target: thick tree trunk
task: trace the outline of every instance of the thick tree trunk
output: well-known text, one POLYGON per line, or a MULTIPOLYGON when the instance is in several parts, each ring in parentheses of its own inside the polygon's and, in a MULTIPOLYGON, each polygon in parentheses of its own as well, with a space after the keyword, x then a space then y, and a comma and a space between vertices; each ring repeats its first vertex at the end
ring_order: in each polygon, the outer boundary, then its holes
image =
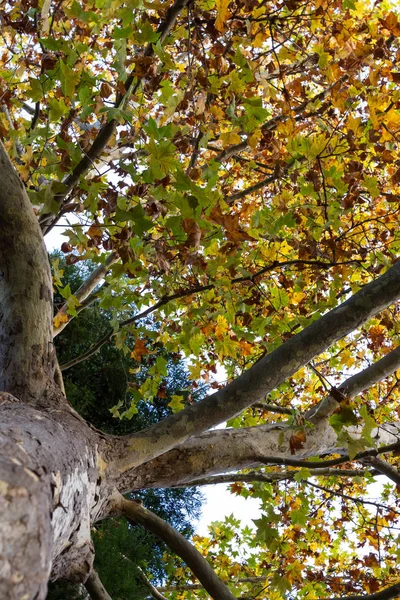
POLYGON ((109 494, 101 475, 101 461, 98 450, 102 443, 101 437, 68 408, 44 411, 19 402, 11 395, 2 393, 0 412, 0 512, 1 516, 0 539, 0 597, 15 600, 46 597, 47 583, 50 576, 55 579, 62 577, 78 582, 84 582, 92 569, 93 551, 90 532, 91 524, 99 518, 109 494))
POLYGON ((29 403, 36 402, 46 403, 46 390, 53 377, 56 361, 52 340, 52 282, 49 262, 39 225, 24 187, 10 162, 5 150, 0 142, 0 171, 1 175, 0 198, 0 390, 4 390, 29 403))

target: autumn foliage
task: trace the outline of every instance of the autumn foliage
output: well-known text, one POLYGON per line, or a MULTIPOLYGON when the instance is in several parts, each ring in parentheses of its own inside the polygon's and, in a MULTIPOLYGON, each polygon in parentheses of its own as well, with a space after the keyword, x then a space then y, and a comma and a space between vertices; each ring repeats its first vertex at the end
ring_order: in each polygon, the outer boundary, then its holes
MULTIPOLYGON (((1 3, 0 134, 29 194, 45 234, 58 230, 66 238, 60 247, 69 265, 86 260, 101 265, 112 254, 105 284, 95 291, 101 307, 112 313, 112 329, 76 362, 110 341, 127 350, 127 336, 134 336, 131 379, 155 348, 163 347, 177 358, 187 358, 192 379, 216 389, 222 384, 214 377, 219 365, 224 365, 227 379, 232 379, 397 262, 400 246, 400 15, 395 2, 348 0, 159 0, 11 1, 1 3)), ((239 586, 242 594, 278 600, 294 588, 297 597, 315 598, 373 592, 398 581, 398 486, 378 485, 382 499, 366 501, 375 468, 352 460, 372 445, 371 432, 376 425, 400 419, 399 383, 395 374, 350 401, 346 396, 331 421, 341 436, 346 425, 362 425, 366 431, 361 443, 347 438, 348 460, 326 476, 312 479, 308 468, 286 466, 287 477, 263 482, 233 482, 231 492, 260 499, 263 512, 255 534, 232 519, 211 529, 210 537, 195 540, 225 581, 249 577, 239 586), (257 586, 250 577, 266 578, 257 586), (353 473, 338 478, 343 469, 353 473)), ((307 441, 307 420, 301 415, 349 376, 390 353, 399 341, 398 309, 395 304, 334 345, 272 392, 265 402, 290 411, 294 429, 290 447, 293 458, 307 441)), ((155 359, 150 378, 129 391, 127 405, 115 411, 121 418, 133 415, 139 401, 164 396, 166 365, 155 359)), ((58 261, 54 262, 55 284, 67 303, 54 319, 55 331, 81 312, 82 300, 64 283, 58 261)), ((251 426, 288 418, 276 415, 261 402, 228 422, 233 427, 251 426)), ((179 411, 191 396, 187 393, 174 399, 171 409, 179 411)), ((186 582, 190 576, 182 566, 174 575, 178 583, 186 582)), ((280 473, 280 466, 267 466, 264 475, 280 473)), ((387 460, 395 465, 397 458, 388 454, 387 460)))

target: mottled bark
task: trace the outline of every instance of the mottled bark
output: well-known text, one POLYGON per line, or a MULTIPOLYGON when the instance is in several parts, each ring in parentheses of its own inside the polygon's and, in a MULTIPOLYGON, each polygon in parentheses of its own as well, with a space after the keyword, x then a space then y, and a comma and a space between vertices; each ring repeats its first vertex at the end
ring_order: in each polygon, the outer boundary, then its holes
MULTIPOLYGON (((272 424, 234 430, 219 430, 207 432, 199 435, 137 468, 125 471, 121 469, 117 482, 118 488, 126 490, 143 487, 167 487, 171 485, 184 485, 194 479, 223 473, 227 471, 248 468, 264 463, 267 456, 280 457, 292 455, 290 439, 297 429, 282 423, 272 424)), ((337 434, 330 426, 327 419, 339 406, 338 397, 353 398, 363 390, 373 385, 397 370, 400 364, 400 346, 375 363, 344 381, 336 390, 335 394, 331 391, 321 402, 306 412, 305 419, 313 426, 305 429, 306 441, 296 457, 305 458, 309 456, 328 454, 334 452, 345 452, 344 446, 337 446, 337 434)), ((396 427, 387 434, 382 430, 376 440, 377 445, 390 444, 398 440, 396 427)), ((355 429, 355 435, 359 437, 359 431, 355 429)), ((118 440, 115 448, 122 442, 118 440)), ((126 461, 125 455, 120 462, 126 461)))
POLYGON ((0 171, 1 175, 0 198, 0 390, 6 391, 29 403, 46 403, 46 389, 53 378, 55 366, 55 356, 52 340, 52 283, 49 262, 40 229, 24 187, 13 167, 2 144, 0 142, 0 171))
MULTIPOLYGON (((291 438, 299 428, 286 425, 266 425, 237 429, 217 430, 205 433, 133 470, 128 478, 127 474, 120 476, 120 489, 126 491, 147 488, 160 488, 185 485, 200 478, 263 465, 279 463, 279 459, 305 459, 315 456, 322 456, 336 453, 347 454, 347 446, 337 441, 337 434, 327 421, 322 421, 313 428, 305 430, 306 437, 303 447, 293 455, 291 449, 291 438)), ((377 430, 372 434, 378 447, 400 442, 400 423, 377 430)), ((362 436, 362 427, 354 427, 347 430, 356 440, 362 436)))
POLYGON ((103 511, 110 491, 101 476, 102 461, 98 451, 103 444, 102 438, 71 410, 63 409, 44 411, 19 402, 9 394, 0 394, 0 512, 1 516, 0 539, 0 597, 15 600, 35 598, 45 599, 48 578, 65 578, 78 582, 85 581, 91 570, 93 559, 93 550, 90 533, 90 527, 103 511))

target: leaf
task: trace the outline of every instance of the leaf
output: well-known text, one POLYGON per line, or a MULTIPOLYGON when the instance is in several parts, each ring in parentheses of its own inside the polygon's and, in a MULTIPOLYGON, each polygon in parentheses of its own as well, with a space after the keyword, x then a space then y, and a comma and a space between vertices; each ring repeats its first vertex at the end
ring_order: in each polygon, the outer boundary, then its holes
POLYGON ((224 147, 236 144, 241 143, 242 140, 240 136, 236 133, 232 131, 230 132, 222 133, 220 137, 220 139, 224 147))
POLYGON ((78 73, 67 64, 64 60, 60 60, 58 64, 59 68, 59 76, 62 90, 64 94, 67 98, 71 98, 74 94, 76 86, 78 83, 80 78, 78 73))
POLYGON ((179 395, 173 395, 171 400, 168 404, 168 405, 172 410, 173 414, 174 413, 181 411, 184 407, 183 398, 183 396, 179 395))
POLYGON ((230 12, 228 8, 231 0, 216 0, 215 5, 217 12, 217 17, 215 23, 216 29, 222 33, 226 30, 226 22, 230 15, 230 12))
POLYGON ((364 404, 359 410, 361 418, 363 419, 364 423, 363 425, 362 436, 366 441, 370 445, 374 447, 375 443, 371 435, 372 430, 376 429, 376 425, 375 421, 369 413, 367 408, 364 404))
POLYGON ((341 405, 339 409, 329 418, 329 423, 338 434, 344 427, 357 424, 358 418, 351 408, 347 405, 341 405))
POLYGON ((50 98, 48 101, 49 111, 49 116, 51 121, 58 121, 62 117, 69 112, 69 108, 67 107, 63 98, 58 99, 54 98, 50 98))
POLYGON ((297 473, 295 474, 294 479, 295 481, 300 482, 305 479, 307 479, 311 477, 312 475, 311 471, 307 468, 303 467, 304 468, 299 469, 297 473))
POLYGON ((306 435, 304 429, 302 429, 297 431, 290 437, 289 441, 290 451, 293 456, 296 452, 296 450, 302 449, 306 440, 306 435))
POLYGON ((66 323, 69 321, 69 317, 67 313, 63 311, 59 311, 53 318, 53 325, 55 329, 59 328, 61 324, 66 323))
POLYGON ((150 350, 148 350, 145 342, 143 339, 137 338, 135 342, 135 346, 133 351, 132 351, 130 356, 137 361, 140 362, 142 361, 142 357, 148 354, 150 350))
POLYGON ((275 541, 279 540, 279 534, 277 529, 271 527, 270 522, 267 516, 263 514, 260 519, 252 519, 257 528, 256 533, 256 539, 263 541, 267 544, 270 544, 275 541))
POLYGON ((132 223, 132 230, 139 235, 141 235, 146 231, 152 228, 153 224, 145 215, 143 207, 139 204, 132 209, 128 210, 123 210, 118 207, 116 208, 115 217, 117 221, 122 222, 126 222, 128 221, 132 223))
POLYGON ((195 249, 196 251, 199 247, 202 234, 200 227, 196 221, 196 220, 189 218, 185 218, 182 222, 182 226, 187 235, 187 238, 184 244, 186 247, 195 249))

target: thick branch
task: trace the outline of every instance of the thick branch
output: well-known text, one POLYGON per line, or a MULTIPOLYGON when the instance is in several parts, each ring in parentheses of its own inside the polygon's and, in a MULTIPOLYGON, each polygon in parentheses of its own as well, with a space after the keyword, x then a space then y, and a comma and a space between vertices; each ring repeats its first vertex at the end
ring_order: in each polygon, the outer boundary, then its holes
MULTIPOLYGON (((306 418, 313 423, 315 429, 305 429, 306 442, 295 458, 291 456, 290 438, 297 429, 284 423, 270 424, 238 430, 230 430, 209 432, 190 441, 136 470, 131 476, 135 486, 139 480, 146 487, 163 487, 163 485, 196 485, 199 477, 204 481, 203 477, 251 467, 262 464, 270 464, 321 469, 338 465, 350 461, 346 448, 338 448, 336 444, 336 434, 327 422, 327 418, 339 405, 337 400, 338 394, 342 393, 351 398, 365 388, 373 384, 397 370, 400 352, 398 348, 375 363, 346 380, 336 391, 335 397, 330 394, 319 404, 306 413, 306 418), (341 458, 320 462, 310 462, 306 460, 299 460, 300 456, 326 455, 335 452, 343 454, 341 458)), ((391 451, 397 447, 398 427, 387 424, 386 430, 379 430, 379 444, 396 444, 395 447, 384 447, 379 450, 373 449, 359 454, 356 458, 364 458, 391 451)), ((123 484, 129 491, 129 472, 124 478, 123 484)), ((354 433, 359 438, 359 429, 355 428, 354 433)))
POLYGON ((344 303, 327 313, 298 334, 291 338, 271 353, 261 359, 242 375, 222 389, 196 404, 191 406, 142 432, 115 444, 116 465, 119 471, 124 472, 164 453, 194 436, 233 417, 264 397, 299 369, 328 348, 331 344, 352 332, 370 318, 400 298, 400 261, 382 276, 368 284, 344 303))
POLYGON ((397 469, 385 461, 377 457, 370 457, 367 462, 373 466, 374 466, 376 470, 385 475, 390 479, 398 486, 400 486, 400 475, 397 469))
POLYGON ((320 419, 330 417, 340 404, 340 396, 344 398, 353 398, 369 387, 370 387, 386 378, 400 368, 400 346, 379 360, 368 367, 349 378, 337 388, 335 389, 319 403, 306 412, 305 419, 313 423, 320 419))
POLYGON ((84 584, 92 600, 112 600, 112 599, 105 589, 96 571, 93 569, 87 580, 84 584))
POLYGON ((328 600, 390 600, 399 596, 400 594, 400 583, 398 583, 385 589, 375 593, 367 595, 348 596, 342 597, 338 597, 327 599, 328 600))
MULTIPOLYGON (((196 479, 185 484, 184 487, 193 486, 214 485, 224 483, 231 483, 242 482, 249 483, 253 482, 270 483, 289 480, 293 480, 295 476, 300 470, 296 470, 286 471, 288 470, 268 473, 253 471, 246 473, 240 473, 228 474, 211 477, 196 479)), ((380 474, 376 470, 370 471, 359 469, 349 469, 321 468, 315 473, 310 476, 345 477, 364 477, 367 472, 372 475, 380 474)), ((182 487, 182 485, 175 487, 182 487)), ((319 464, 325 464, 323 462, 319 464)))
MULTIPOLYGON (((104 263, 98 266, 83 283, 74 294, 81 306, 84 302, 102 280, 110 268, 120 257, 113 251, 107 258, 104 263)), ((60 323, 59 327, 54 327, 53 332, 54 337, 56 336, 66 327, 73 317, 68 314, 68 321, 60 323)), ((67 315, 68 305, 66 302, 58 311, 56 316, 67 315)))
POLYGON ((147 529, 163 540, 166 544, 182 558, 200 581, 202 585, 211 596, 216 600, 235 600, 235 598, 226 586, 216 575, 214 571, 201 554, 179 533, 170 525, 140 504, 134 501, 130 501, 120 496, 118 502, 117 509, 123 516, 147 529))
POLYGON ((0 200, 0 390, 9 392, 28 403, 35 402, 41 398, 45 389, 53 378, 55 366, 55 356, 52 344, 52 285, 49 261, 40 229, 24 187, 13 167, 2 144, 0 144, 0 169, 1 177, 0 200))

